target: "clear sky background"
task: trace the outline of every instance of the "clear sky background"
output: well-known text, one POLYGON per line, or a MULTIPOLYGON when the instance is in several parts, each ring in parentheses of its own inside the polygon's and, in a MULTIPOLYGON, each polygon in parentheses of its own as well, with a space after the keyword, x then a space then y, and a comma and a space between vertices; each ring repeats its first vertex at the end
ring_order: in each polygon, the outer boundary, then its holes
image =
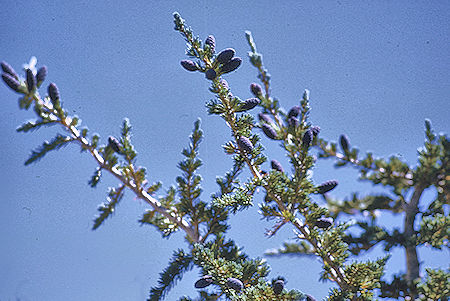
MULTIPOLYGON (((207 115, 204 105, 211 97, 207 82, 200 73, 187 73, 178 63, 185 57, 185 42, 173 29, 172 13, 177 10, 202 39, 211 33, 216 36, 218 50, 232 46, 244 60, 238 71, 225 76, 234 94, 243 99, 250 97, 249 85, 256 80, 256 71, 245 57, 248 49, 243 31, 251 30, 272 78, 272 93, 287 108, 297 104, 305 87, 311 91, 312 122, 322 128, 320 136, 334 141, 345 132, 353 145, 383 157, 395 154, 415 166, 417 150, 424 142, 423 119, 430 118, 436 131, 449 133, 450 57, 450 1, 229 1, 0 1, 0 59, 8 62, 18 71, 33 55, 49 68, 48 82, 57 82, 66 109, 72 114, 79 114, 85 125, 102 136, 119 135, 122 119, 128 116, 134 128, 134 143, 139 154, 138 163, 148 168, 150 181, 163 181, 165 190, 174 182, 178 172, 176 167, 195 120, 201 116, 205 138, 199 151, 205 165, 200 169, 203 176, 204 200, 216 191, 215 177, 229 170, 233 161, 222 152, 221 145, 229 139, 229 131, 221 119, 207 115)), ((105 200, 108 185, 118 184, 112 177, 106 176, 95 190, 86 185, 96 166, 92 158, 73 146, 49 154, 39 163, 25 167, 23 163, 33 149, 63 130, 52 127, 28 134, 15 133, 16 127, 34 116, 33 112, 19 111, 15 94, 2 84, 0 88, 1 111, 0 212, 0 301, 67 300, 144 300, 175 249, 186 247, 181 232, 164 241, 153 227, 139 225, 137 221, 148 206, 128 192, 118 207, 115 215, 96 231, 90 231, 98 205, 105 200)), ((254 258, 294 236, 288 226, 271 240, 264 237, 264 230, 272 225, 260 219, 256 206, 231 218, 232 227, 226 234, 254 258)), ((323 299, 332 284, 319 282, 320 262, 310 258, 284 257, 267 259, 272 268, 271 277, 282 275, 288 280, 287 289, 295 288, 323 299)), ((314 171, 314 183, 337 178, 341 184, 333 191, 332 196, 343 198, 354 192, 364 194, 382 190, 356 180, 357 172, 350 168, 335 170, 331 161, 319 161, 314 171)), ((176 300, 184 294, 195 297, 194 283, 199 273, 193 269, 168 295, 167 300, 176 300)), ((419 255, 424 267, 447 267, 449 254, 420 248, 419 255)), ((395 248, 386 275, 405 270, 404 253, 395 248)), ((269 158, 277 158, 287 168, 287 161, 277 144, 264 139, 269 158)), ((382 220, 388 226, 402 227, 402 216, 385 216, 382 220)), ((363 256, 374 259, 382 254, 379 247, 363 256)), ((433 198, 434 191, 426 193, 428 202, 433 198)))

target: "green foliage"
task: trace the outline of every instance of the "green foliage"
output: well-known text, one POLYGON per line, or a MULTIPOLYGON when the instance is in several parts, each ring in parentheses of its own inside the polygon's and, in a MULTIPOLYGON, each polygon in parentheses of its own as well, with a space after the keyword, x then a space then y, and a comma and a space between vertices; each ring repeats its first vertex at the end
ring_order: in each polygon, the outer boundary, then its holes
POLYGON ((16 129, 17 132, 27 132, 39 129, 42 126, 47 126, 51 125, 55 123, 55 121, 49 120, 45 120, 41 121, 29 121, 26 123, 25 123, 16 129))
POLYGON ((359 158, 357 150, 349 146, 347 139, 342 147, 343 153, 338 152, 336 143, 327 142, 323 139, 319 139, 320 157, 325 158, 335 158, 337 168, 350 164, 357 168, 360 173, 360 179, 369 181, 376 185, 387 186, 395 197, 385 194, 360 197, 355 193, 352 198, 341 201, 328 196, 324 196, 330 210, 334 216, 359 214, 363 218, 369 218, 371 222, 359 221, 354 225, 359 227, 358 235, 348 233, 344 240, 349 244, 351 252, 355 255, 372 248, 379 243, 384 243, 384 251, 389 251, 394 247, 400 247, 405 249, 408 255, 406 274, 398 274, 390 281, 382 280, 380 297, 389 297, 393 298, 406 297, 417 298, 418 288, 425 285, 419 281, 419 264, 416 247, 420 245, 431 246, 439 250, 448 245, 450 219, 448 218, 449 190, 448 180, 450 155, 448 138, 444 135, 436 136, 433 131, 430 120, 425 120, 425 133, 426 139, 424 147, 418 151, 418 165, 414 168, 403 162, 399 158, 392 156, 387 160, 380 158, 375 159, 371 153, 367 153, 364 158, 359 158), (378 218, 385 211, 389 211, 395 214, 404 213, 404 229, 386 229, 377 224, 378 218), (429 204, 427 209, 420 211, 421 196, 426 188, 434 188, 437 193, 437 198, 429 204), (415 230, 415 221, 417 217, 421 217, 419 228, 415 230))
MULTIPOLYGON (((110 136, 106 145, 100 145, 100 135, 89 136, 87 127, 79 128, 81 122, 77 116, 69 116, 62 106, 59 91, 53 82, 48 89, 49 96, 41 98, 38 91, 45 77, 41 72, 37 81, 28 69, 26 81, 14 73, 9 65, 1 63, 6 73, 1 76, 7 85, 22 96, 19 100, 19 108, 28 109, 32 106, 38 119, 24 123, 17 132, 29 132, 43 126, 60 125, 68 135, 58 134, 54 139, 33 152, 25 164, 29 164, 40 159, 50 151, 72 143, 80 145, 81 151, 90 154, 98 165, 89 182, 90 187, 97 187, 103 173, 111 173, 120 183, 118 188, 110 188, 107 201, 98 208, 100 215, 95 219, 93 229, 97 229, 114 211, 127 188, 150 206, 138 222, 154 226, 166 238, 179 229, 185 232, 188 249, 175 252, 167 267, 160 275, 159 284, 151 289, 149 300, 161 300, 184 274, 195 267, 212 279, 211 290, 199 289, 199 300, 219 300, 222 296, 230 300, 305 300, 306 295, 294 289, 275 292, 272 284, 283 277, 268 280, 269 267, 262 258, 251 259, 231 240, 225 240, 225 233, 229 227, 228 216, 254 205, 254 195, 259 191, 264 192, 264 200, 259 206, 261 216, 273 225, 265 234, 273 237, 284 225, 294 229, 296 241, 286 243, 280 248, 266 252, 270 256, 295 255, 315 256, 321 261, 323 268, 319 279, 334 282, 336 286, 331 289, 328 300, 372 300, 379 291, 379 297, 434 299, 445 299, 449 296, 448 272, 427 269, 428 276, 421 282, 416 247, 422 245, 441 249, 448 246, 450 220, 448 216, 450 160, 450 142, 445 135, 435 135, 429 120, 425 121, 425 145, 418 153, 418 166, 412 167, 394 155, 386 159, 374 157, 371 153, 361 156, 358 149, 352 146, 345 135, 340 137, 340 153, 337 144, 319 137, 320 128, 309 123, 310 105, 309 91, 305 90, 298 105, 288 110, 282 108, 279 101, 271 95, 270 77, 250 31, 245 31, 250 50, 247 57, 256 69, 263 88, 254 82, 250 87, 256 99, 245 101, 234 95, 223 76, 227 76, 241 64, 242 59, 235 56, 235 49, 228 48, 215 54, 215 37, 209 36, 205 42, 195 35, 178 13, 174 13, 175 30, 181 34, 187 43, 186 55, 193 60, 183 60, 181 64, 187 71, 203 73, 211 85, 210 90, 214 97, 206 105, 207 112, 222 119, 232 132, 229 141, 224 141, 223 150, 234 159, 232 169, 223 176, 216 179, 218 190, 208 202, 202 195, 199 150, 203 136, 199 119, 195 122, 188 147, 182 150, 183 159, 178 164, 181 173, 163 196, 153 196, 163 185, 159 182, 149 185, 146 168, 137 165, 137 153, 131 141, 131 126, 128 118, 123 121, 119 139, 110 136), (313 147, 319 147, 319 158, 334 158, 336 167, 351 165, 358 169, 360 179, 386 187, 389 191, 380 194, 359 196, 356 192, 349 198, 339 201, 328 194, 338 183, 330 180, 318 186, 310 175, 316 159, 313 155, 313 147), (373 261, 360 262, 350 258, 370 249, 381 243, 387 252, 396 247, 404 248, 408 257, 406 274, 396 274, 391 281, 381 279, 389 256, 373 261), (290 172, 274 166, 270 172, 262 171, 262 165, 267 159, 260 132, 282 147, 291 164, 290 172), (404 229, 387 229, 379 224, 379 214, 386 211, 404 217, 404 229), (423 191, 431 188, 436 191, 436 198, 424 207, 420 202, 423 191), (322 207, 310 196, 320 193, 327 205, 322 207), (344 218, 349 215, 356 217, 356 222, 336 222, 336 218, 344 218), (239 176, 246 167, 252 175, 244 181, 239 176), (260 109, 259 122, 251 114, 260 109), (420 227, 415 229, 416 216, 421 218, 420 227)), ((179 300, 193 300, 185 296, 179 300)))
POLYGON ((50 141, 45 141, 41 147, 36 150, 32 151, 32 153, 27 161, 25 161, 25 165, 28 165, 39 160, 45 156, 50 151, 59 149, 64 146, 65 146, 74 139, 68 136, 64 136, 59 134, 50 141))
POLYGON ((160 278, 158 282, 158 286, 152 287, 148 301, 156 301, 161 300, 176 283, 178 281, 182 279, 183 274, 193 268, 193 260, 192 256, 187 253, 183 250, 179 249, 173 255, 171 260, 168 265, 160 275, 160 278))
POLYGON ((98 209, 100 213, 100 215, 94 220, 94 224, 92 229, 95 230, 110 216, 113 214, 117 205, 121 200, 123 198, 125 185, 122 185, 118 187, 120 188, 110 188, 109 190, 107 202, 101 205, 98 209))
POLYGON ((423 283, 419 283, 418 287, 419 297, 420 300, 448 300, 450 297, 450 275, 449 271, 444 271, 440 269, 435 270, 426 268, 427 275, 423 283))
POLYGON ((444 246, 449 247, 450 225, 450 216, 445 216, 439 213, 431 217, 427 217, 423 218, 420 226, 419 237, 417 241, 418 244, 428 244, 435 248, 440 249, 444 246))

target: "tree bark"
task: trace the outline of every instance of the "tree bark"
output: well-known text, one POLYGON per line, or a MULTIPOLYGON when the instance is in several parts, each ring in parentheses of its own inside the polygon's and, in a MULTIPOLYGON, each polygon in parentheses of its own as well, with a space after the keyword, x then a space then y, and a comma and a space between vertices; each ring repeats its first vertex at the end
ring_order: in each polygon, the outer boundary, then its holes
MULTIPOLYGON (((415 235, 414 224, 416 216, 419 211, 418 208, 418 204, 421 196, 424 190, 424 188, 420 186, 416 186, 416 187, 409 203, 405 204, 404 234, 406 241, 405 247, 406 253, 406 265, 407 269, 406 274, 406 280, 409 286, 415 279, 419 278, 420 266, 418 258, 416 244, 409 240, 415 235)), ((414 300, 416 296, 414 292, 412 292, 410 297, 414 300)))

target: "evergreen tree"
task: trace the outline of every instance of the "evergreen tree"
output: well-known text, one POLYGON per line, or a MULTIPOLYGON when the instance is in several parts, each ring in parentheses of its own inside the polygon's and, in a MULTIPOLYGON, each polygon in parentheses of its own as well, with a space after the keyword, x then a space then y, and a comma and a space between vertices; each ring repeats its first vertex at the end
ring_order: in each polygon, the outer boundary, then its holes
MULTIPOLYGON (((168 188, 163 197, 157 198, 154 193, 162 187, 160 182, 149 184, 144 167, 137 165, 137 155, 131 140, 131 126, 129 120, 124 120, 120 137, 110 136, 103 145, 99 136, 80 126, 81 121, 64 109, 60 92, 56 84, 49 84, 45 98, 39 94, 39 88, 45 80, 48 69, 44 66, 36 72, 26 68, 24 77, 19 76, 8 63, 2 62, 2 79, 12 90, 22 95, 18 102, 21 109, 33 108, 37 118, 20 126, 17 132, 28 132, 44 126, 59 125, 65 131, 32 152, 25 164, 35 163, 51 151, 73 143, 77 144, 96 161, 98 166, 88 184, 96 188, 104 172, 114 175, 118 181, 117 187, 110 187, 106 203, 99 205, 99 215, 94 219, 93 230, 97 229, 111 216, 127 190, 150 206, 138 222, 154 226, 165 238, 177 231, 184 231, 187 245, 175 251, 166 269, 161 272, 159 281, 151 288, 148 300, 161 300, 184 274, 195 266, 199 268, 203 276, 193 284, 199 291, 196 300, 288 300, 315 300, 302 287, 288 291, 284 286, 287 280, 281 277, 268 279, 269 266, 260 258, 251 258, 240 250, 234 241, 226 237, 229 216, 253 205, 253 197, 259 188, 265 195, 264 202, 259 206, 262 217, 273 223, 273 228, 266 234, 273 237, 284 226, 293 228, 299 242, 295 244, 287 244, 275 254, 308 254, 316 256, 323 264, 321 279, 335 282, 336 287, 330 291, 328 300, 371 300, 376 296, 397 298, 401 296, 426 300, 445 300, 449 295, 449 271, 427 269, 427 278, 420 278, 416 247, 425 244, 437 249, 448 248, 449 219, 445 207, 448 203, 449 189, 448 185, 450 146, 447 136, 434 134, 430 122, 426 121, 426 145, 419 153, 419 163, 414 169, 394 156, 388 159, 376 159, 369 153, 363 158, 358 157, 358 149, 351 147, 346 135, 339 138, 342 152, 338 152, 337 145, 320 138, 320 127, 309 122, 309 91, 305 91, 298 106, 285 110, 271 94, 270 78, 250 32, 246 32, 250 62, 257 70, 261 85, 253 82, 249 87, 255 97, 243 100, 234 95, 223 76, 237 69, 243 61, 231 47, 217 52, 215 38, 211 35, 203 42, 195 35, 178 13, 174 13, 175 28, 187 42, 187 59, 181 60, 181 66, 188 71, 202 73, 211 85, 210 90, 214 97, 206 106, 209 113, 223 119, 230 130, 230 139, 224 143, 224 152, 233 157, 233 165, 228 173, 217 179, 218 190, 207 203, 202 195, 199 151, 203 135, 199 120, 195 122, 189 144, 182 152, 184 158, 178 165, 181 174, 176 178, 176 185, 168 188), (391 188, 392 194, 357 196, 343 201, 335 200, 327 194, 339 184, 334 180, 316 184, 309 173, 315 163, 314 148, 319 148, 321 158, 334 158, 337 166, 354 165, 360 172, 360 178, 391 188), (386 252, 398 245, 406 250, 407 274, 395 276, 392 281, 382 280, 384 268, 389 259, 388 255, 373 261, 349 261, 363 251, 371 248, 380 242, 384 244, 386 252), (275 158, 271 160, 271 171, 264 171, 261 167, 267 160, 260 138, 261 133, 281 146, 290 160, 292 173, 287 172, 275 158), (377 225, 377 212, 383 210, 404 214, 404 230, 383 228, 377 225), (418 211, 423 191, 431 188, 437 189, 437 198, 423 211, 418 211), (354 225, 350 222, 336 222, 336 218, 355 213, 368 213, 354 225), (323 196, 327 203, 326 207, 321 206, 310 197, 315 194, 323 196), (348 229, 356 226, 363 230, 359 236, 349 234, 348 229), (240 174, 246 168, 252 176, 244 180, 240 174), (416 218, 422 219, 419 229, 414 228, 416 218), (253 117, 259 109, 258 120, 253 117)), ((180 300, 194 300, 184 295, 180 300)))

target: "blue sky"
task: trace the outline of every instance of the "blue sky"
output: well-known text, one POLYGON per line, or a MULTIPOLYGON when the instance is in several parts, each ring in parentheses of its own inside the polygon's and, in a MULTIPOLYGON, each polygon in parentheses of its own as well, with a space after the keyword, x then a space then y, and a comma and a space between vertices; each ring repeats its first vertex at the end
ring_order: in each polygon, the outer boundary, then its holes
MULTIPOLYGON (((381 156, 398 155, 411 165, 415 165, 417 149, 424 142, 423 123, 425 118, 430 118, 436 131, 449 132, 450 6, 449 1, 283 1, 281 5, 268 1, 147 1, 1 1, 0 59, 8 62, 17 70, 33 56, 49 68, 48 82, 55 82, 60 89, 65 108, 71 113, 79 115, 86 126, 103 137, 119 134, 123 117, 129 117, 134 129, 134 144, 139 154, 138 163, 147 167, 150 181, 161 180, 167 190, 179 173, 176 167, 195 120, 200 116, 206 137, 201 146, 204 199, 216 191, 215 176, 224 174, 232 165, 220 147, 229 137, 229 131, 220 118, 207 115, 203 104, 212 97, 206 80, 199 73, 187 73, 178 62, 186 57, 184 40, 173 29, 172 13, 177 10, 201 38, 214 33, 218 50, 232 46, 244 60, 240 69, 226 76, 234 94, 243 99, 250 97, 249 85, 256 80, 256 72, 245 57, 248 49, 243 31, 251 30, 272 78, 272 93, 287 108, 297 104, 305 87, 311 91, 311 121, 322 128, 321 136, 333 141, 346 132, 352 144, 381 156)), ((2 108, 0 127, 2 133, 0 213, 0 300, 144 300, 174 250, 185 245, 181 233, 165 241, 152 227, 140 227, 137 221, 147 206, 128 192, 113 217, 96 231, 91 231, 92 221, 97 212, 97 206, 105 200, 108 185, 117 184, 112 177, 106 176, 95 190, 86 184, 95 169, 95 162, 74 145, 50 154, 40 162, 26 168, 23 164, 31 150, 62 130, 54 128, 46 128, 30 134, 15 133, 16 126, 33 117, 32 112, 19 111, 15 96, 6 86, 0 85, 2 108)), ((276 238, 266 239, 262 233, 271 225, 259 219, 256 206, 231 218, 232 229, 227 233, 252 257, 261 256, 266 249, 276 247, 294 235, 286 227, 276 238)), ((301 290, 320 298, 325 297, 331 284, 318 282, 320 263, 313 259, 287 257, 279 259, 267 258, 272 270, 271 276, 284 275, 288 281, 287 287, 301 290)), ((332 195, 343 198, 357 191, 363 194, 382 190, 356 180, 357 173, 353 169, 334 170, 330 161, 319 161, 314 171, 314 181, 320 183, 331 178, 341 181, 332 195)), ((199 273, 195 270, 187 274, 166 300, 175 300, 184 294, 195 296, 193 284, 199 273)), ((448 267, 448 254, 420 249, 419 255, 425 267, 448 267)), ((269 158, 276 158, 287 167, 287 161, 277 144, 264 139, 269 158)), ((395 249, 387 273, 404 270, 403 252, 395 249)), ((401 227, 402 218, 387 216, 382 219, 388 225, 401 227)), ((366 254, 364 258, 375 258, 382 253, 377 250, 366 254)))

